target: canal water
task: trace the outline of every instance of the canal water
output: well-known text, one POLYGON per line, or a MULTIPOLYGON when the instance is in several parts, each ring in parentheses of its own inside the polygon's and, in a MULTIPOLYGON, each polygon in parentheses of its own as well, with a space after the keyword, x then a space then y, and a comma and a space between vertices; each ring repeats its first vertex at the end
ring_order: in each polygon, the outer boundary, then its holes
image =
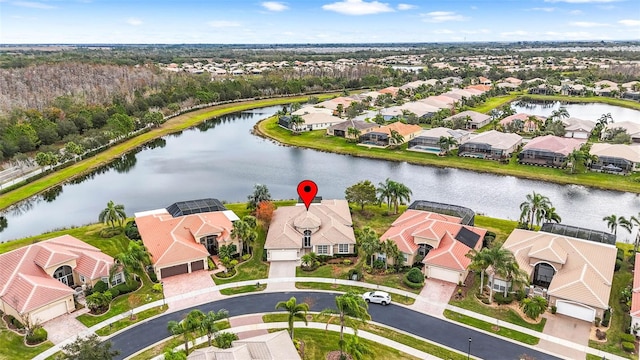
MULTIPOLYGON (((412 200, 422 199, 465 206, 479 213, 494 217, 517 220, 520 214, 519 205, 530 192, 536 191, 550 198, 565 224, 607 231, 603 217, 612 214, 623 216, 637 215, 640 210, 640 197, 630 193, 598 190, 574 185, 561 185, 454 169, 445 169, 362 158, 283 146, 250 134, 252 127, 258 121, 274 114, 280 107, 270 107, 224 116, 206 121, 198 127, 159 139, 136 151, 126 155, 94 173, 18 204, 4 212, 7 227, 0 233, 0 241, 6 241, 65 227, 76 226, 96 222, 99 213, 110 200, 123 205, 129 217, 135 212, 165 207, 177 201, 211 197, 230 202, 244 202, 256 183, 267 185, 274 199, 292 199, 297 197, 296 186, 302 179, 312 179, 318 184, 320 197, 328 198, 344 198, 345 188, 359 181, 367 179, 377 184, 387 178, 404 183, 413 191, 412 200)), ((590 111, 596 114, 618 111, 616 107, 597 105, 599 109, 590 111)))

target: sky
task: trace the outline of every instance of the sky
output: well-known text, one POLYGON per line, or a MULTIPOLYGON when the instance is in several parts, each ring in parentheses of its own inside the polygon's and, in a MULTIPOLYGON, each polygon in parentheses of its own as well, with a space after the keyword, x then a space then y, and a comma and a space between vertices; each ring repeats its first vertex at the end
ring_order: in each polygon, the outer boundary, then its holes
POLYGON ((640 0, 403 0, 399 1, 355 0, 301 0, 277 1, 219 0, 0 0, 0 44, 82 44, 101 43, 146 44, 154 43, 173 44, 207 43, 216 44, 358 43, 421 42, 584 40, 640 40, 640 0))

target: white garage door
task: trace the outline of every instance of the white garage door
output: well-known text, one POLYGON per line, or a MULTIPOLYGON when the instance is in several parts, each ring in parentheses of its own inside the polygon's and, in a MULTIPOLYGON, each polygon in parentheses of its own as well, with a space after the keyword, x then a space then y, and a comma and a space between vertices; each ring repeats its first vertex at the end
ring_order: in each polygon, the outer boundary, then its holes
POLYGON ((576 318, 591 322, 594 321, 596 310, 577 304, 560 300, 556 300, 557 313, 562 314, 576 318))
POLYGON ((271 261, 293 261, 297 260, 297 257, 298 251, 294 249, 292 250, 287 250, 283 249, 281 250, 269 250, 270 260, 271 261))
POLYGON ((429 278, 433 278, 457 284, 459 281, 459 273, 456 271, 449 270, 436 267, 429 267, 429 278))
POLYGON ((65 301, 61 301, 57 303, 46 309, 34 312, 31 315, 34 321, 38 320, 37 321, 41 323, 52 319, 59 316, 67 313, 67 309, 65 301))

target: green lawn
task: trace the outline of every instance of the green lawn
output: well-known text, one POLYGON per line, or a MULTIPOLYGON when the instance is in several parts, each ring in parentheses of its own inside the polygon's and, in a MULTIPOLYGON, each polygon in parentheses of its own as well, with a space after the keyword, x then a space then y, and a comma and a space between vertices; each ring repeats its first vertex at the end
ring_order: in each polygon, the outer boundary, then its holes
POLYGON ((304 132, 295 136, 289 131, 278 126, 276 117, 272 117, 258 123, 256 127, 257 132, 284 144, 314 149, 336 153, 423 165, 458 168, 481 172, 485 172, 564 184, 576 184, 599 188, 640 193, 640 174, 635 174, 623 177, 616 175, 593 172, 589 171, 584 173, 570 174, 565 171, 566 170, 518 164, 515 160, 506 165, 495 161, 453 156, 439 156, 406 150, 406 144, 397 149, 390 149, 368 148, 351 143, 340 137, 327 136, 326 131, 322 130, 304 132))
POLYGON ((268 277, 269 266, 268 263, 262 261, 264 247, 264 243, 266 239, 266 233, 265 229, 259 226, 258 229, 258 237, 255 245, 253 249, 253 254, 252 258, 236 266, 236 273, 233 277, 222 279, 224 278, 219 278, 214 275, 211 276, 214 282, 218 285, 243 281, 250 280, 264 279, 268 277))
POLYGON ((118 296, 115 300, 112 301, 109 311, 103 314, 96 316, 88 314, 84 314, 77 317, 78 320, 88 327, 95 325, 114 316, 121 314, 130 310, 130 307, 128 301, 129 295, 133 294, 137 294, 141 296, 143 300, 143 304, 162 299, 162 294, 152 291, 152 283, 146 274, 138 274, 142 280, 143 284, 140 289, 132 293, 118 296))
POLYGON ((97 330, 96 334, 100 336, 106 336, 114 333, 133 324, 137 323, 152 317, 163 313, 167 310, 167 306, 159 306, 141 312, 136 314, 134 320, 132 320, 128 317, 120 320, 110 325, 97 330))
POLYGON ((249 285, 220 290, 221 295, 233 295, 245 293, 252 292, 262 291, 266 289, 266 284, 262 284, 258 285, 249 285))
POLYGON ((616 246, 625 250, 625 260, 619 271, 614 272, 614 277, 612 283, 612 287, 609 304, 613 311, 609 329, 606 330, 607 336, 607 343, 601 343, 594 341, 589 341, 589 346, 593 348, 601 350, 624 357, 637 359, 637 355, 633 356, 623 351, 621 347, 620 340, 621 334, 625 333, 623 318, 624 314, 620 301, 620 293, 626 286, 632 283, 633 277, 632 269, 633 265, 628 262, 628 255, 627 250, 633 247, 634 245, 618 243, 616 246))
POLYGON ((482 104, 468 109, 470 110, 486 114, 490 112, 492 109, 503 106, 505 104, 514 100, 519 96, 516 94, 508 94, 510 95, 495 96, 497 97, 490 98, 482 104))
MULTIPOLYGON (((364 288, 364 287, 351 286, 335 284, 326 283, 306 282, 296 282, 295 286, 299 289, 305 289, 326 290, 339 292, 343 292, 354 291, 360 294, 365 292, 372 291, 375 289, 364 288)), ((392 293, 390 294, 392 301, 406 305, 410 305, 414 303, 415 299, 401 295, 392 293)))
POLYGON ((480 329, 530 345, 535 345, 539 343, 539 338, 503 327, 498 327, 493 324, 480 320, 458 313, 448 310, 444 310, 444 316, 449 319, 458 322, 480 329))
POLYGON ((537 331, 542 332, 546 323, 546 319, 542 318, 540 322, 536 324, 533 324, 526 321, 517 313, 507 307, 496 308, 483 304, 476 298, 474 294, 478 293, 480 281, 479 275, 477 275, 473 287, 467 290, 467 294, 462 300, 451 300, 449 304, 462 308, 497 319, 537 331))
POLYGON ((353 226, 355 228, 361 228, 365 226, 368 226, 375 230, 378 235, 382 235, 399 216, 406 210, 407 205, 400 205, 398 214, 394 214, 388 210, 387 206, 384 203, 382 206, 372 205, 366 205, 364 211, 361 211, 360 207, 353 205, 351 207, 353 226))
MULTIPOLYGON (((220 105, 187 113, 170 119, 159 127, 118 144, 88 159, 78 162, 10 192, 0 196, 0 209, 4 209, 17 202, 21 201, 81 174, 86 173, 137 147, 157 138, 192 127, 208 119, 230 113, 262 107, 305 101, 309 98, 310 95, 250 101, 220 105)), ((313 95, 322 100, 338 95, 337 92, 332 94, 323 94, 313 95)))
POLYGON ((486 229, 495 233, 496 233, 495 241, 499 242, 503 242, 507 239, 510 234, 517 226, 518 222, 514 221, 494 218, 489 217, 480 215, 475 215, 475 226, 486 229))
POLYGON ((127 249, 129 239, 123 234, 115 236, 111 238, 102 238, 99 234, 101 229, 108 227, 103 224, 93 224, 84 226, 60 230, 16 240, 0 243, 0 253, 4 253, 22 247, 35 243, 35 242, 52 238, 63 235, 68 234, 88 243, 100 249, 105 253, 113 257, 127 249))
POLYGON ((19 335, 7 329, 4 323, 4 321, 0 320, 0 360, 30 359, 34 357, 38 354, 52 347, 54 344, 48 341, 34 347, 24 345, 24 336, 19 335))
MULTIPOLYGON (((359 327, 359 330, 366 331, 386 338, 413 348, 443 359, 460 360, 466 359, 466 356, 431 343, 419 340, 411 336, 400 333, 388 328, 368 323, 359 327)), ((287 314, 277 314, 267 314, 263 316, 264 323, 271 322, 287 322, 287 314)), ((326 323, 328 318, 317 314, 312 314, 312 322, 326 323)), ((295 337, 299 339, 299 332, 312 329, 295 328, 295 337)), ((332 322, 334 324, 339 324, 335 318, 332 322)), ((383 357, 376 357, 376 359, 387 359, 383 357)))

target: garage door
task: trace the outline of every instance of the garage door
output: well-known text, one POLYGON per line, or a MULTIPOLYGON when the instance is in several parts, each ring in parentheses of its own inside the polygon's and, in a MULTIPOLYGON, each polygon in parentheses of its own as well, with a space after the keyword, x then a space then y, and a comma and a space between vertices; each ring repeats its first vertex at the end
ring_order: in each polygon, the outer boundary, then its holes
POLYGON ((203 270, 204 268, 204 262, 202 261, 196 261, 191 263, 191 271, 203 270))
POLYGON ((595 318, 595 310, 578 304, 560 300, 556 300, 557 313, 562 314, 587 321, 592 322, 595 318))
POLYGON ((162 268, 161 271, 161 278, 164 278, 172 276, 181 274, 188 273, 188 264, 180 264, 182 265, 170 266, 172 267, 162 268))
POLYGON ((269 250, 270 258, 271 261, 293 261, 297 260, 297 255, 298 251, 294 249, 292 250, 288 250, 282 249, 284 250, 269 250))
POLYGON ((459 282, 459 273, 456 271, 449 270, 436 267, 429 267, 429 278, 437 279, 449 282, 456 284, 459 282))
POLYGON ((31 316, 35 322, 43 323, 44 322, 50 320, 59 316, 67 313, 66 298, 65 301, 61 301, 55 304, 48 308, 39 311, 33 312, 31 316))

